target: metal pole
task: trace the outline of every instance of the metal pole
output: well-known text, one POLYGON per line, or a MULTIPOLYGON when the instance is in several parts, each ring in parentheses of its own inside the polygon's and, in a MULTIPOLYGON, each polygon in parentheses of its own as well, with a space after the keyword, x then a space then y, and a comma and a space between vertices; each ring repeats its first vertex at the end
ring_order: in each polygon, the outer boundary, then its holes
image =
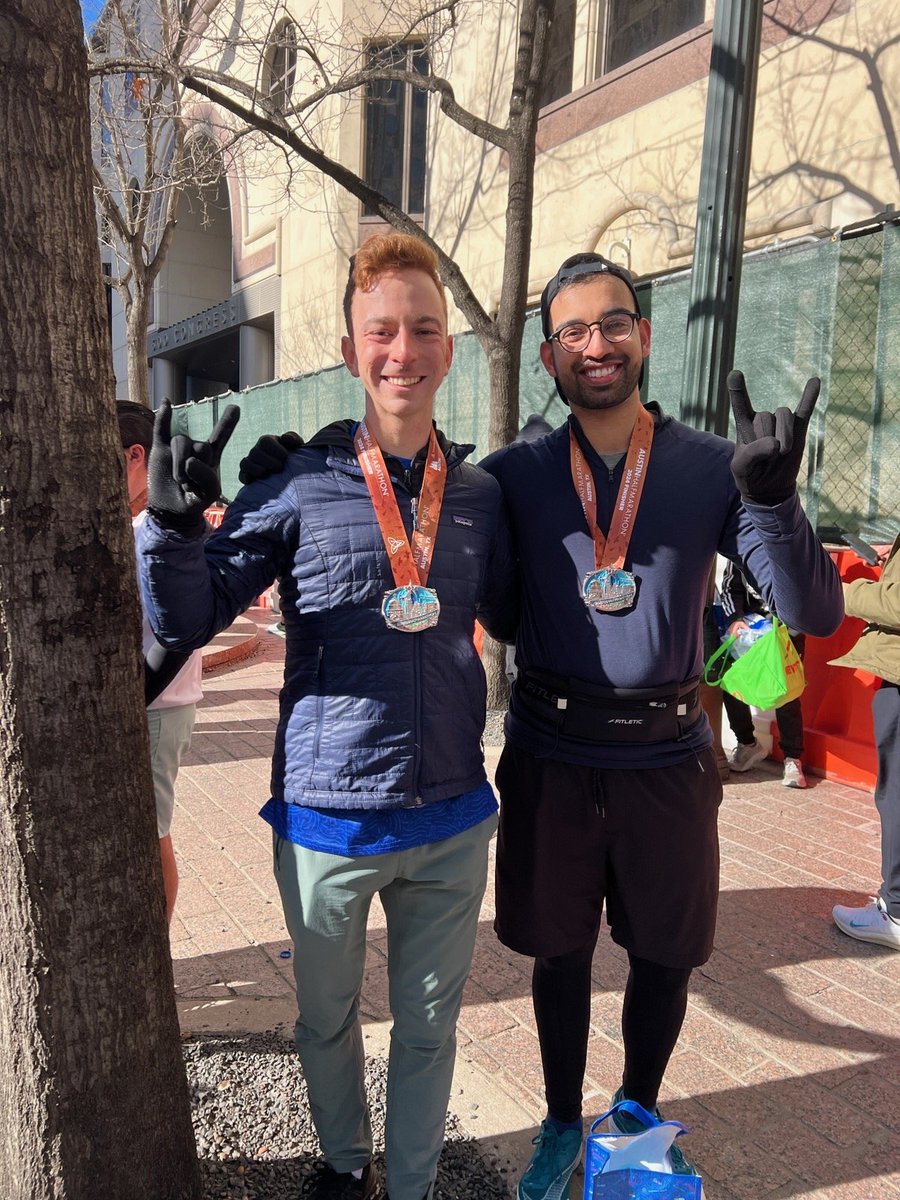
POLYGON ((717 0, 713 26, 713 37, 700 180, 682 388, 682 418, 688 423, 726 436, 729 422, 729 406, 725 380, 733 365, 754 112, 764 0, 717 0))

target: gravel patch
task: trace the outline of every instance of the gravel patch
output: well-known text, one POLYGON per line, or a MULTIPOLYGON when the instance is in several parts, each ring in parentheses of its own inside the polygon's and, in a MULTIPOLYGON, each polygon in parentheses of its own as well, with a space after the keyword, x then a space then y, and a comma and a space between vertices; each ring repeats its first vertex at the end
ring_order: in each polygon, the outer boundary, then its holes
MULTIPOLYGON (((317 1138, 309 1115, 306 1089, 293 1043, 272 1032, 246 1035, 200 1034, 182 1042, 191 1096, 193 1121, 204 1186, 203 1200, 300 1200, 307 1195, 321 1162, 317 1138)), ((504 1173, 485 1158, 476 1141, 464 1135, 455 1115, 448 1115, 444 1148, 438 1168, 434 1200, 510 1200, 504 1173)), ((367 1058, 366 1079, 377 1160, 382 1164, 387 1059, 367 1058)))

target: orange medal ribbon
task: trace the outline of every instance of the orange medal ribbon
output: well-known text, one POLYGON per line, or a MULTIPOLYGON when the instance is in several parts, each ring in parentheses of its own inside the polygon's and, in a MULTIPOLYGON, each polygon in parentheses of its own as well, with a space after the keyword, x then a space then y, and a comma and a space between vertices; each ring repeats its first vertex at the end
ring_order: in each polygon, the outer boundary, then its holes
POLYGON ((597 506, 594 479, 574 432, 570 426, 570 462, 573 481, 594 543, 595 571, 586 577, 583 587, 583 597, 585 603, 602 611, 613 611, 633 604, 635 592, 633 577, 623 570, 645 480, 654 431, 653 417, 641 406, 630 439, 623 476, 610 525, 608 538, 604 536, 597 523, 597 506), (602 591, 608 592, 617 590, 618 600, 609 595, 602 599, 602 591))
POLYGON ((436 593, 426 587, 435 545, 447 474, 446 462, 433 427, 429 440, 425 468, 411 544, 406 532, 382 452, 363 422, 359 424, 354 440, 354 446, 372 502, 397 588, 386 595, 381 611, 390 627, 404 631, 417 632, 436 623, 440 610, 436 593))

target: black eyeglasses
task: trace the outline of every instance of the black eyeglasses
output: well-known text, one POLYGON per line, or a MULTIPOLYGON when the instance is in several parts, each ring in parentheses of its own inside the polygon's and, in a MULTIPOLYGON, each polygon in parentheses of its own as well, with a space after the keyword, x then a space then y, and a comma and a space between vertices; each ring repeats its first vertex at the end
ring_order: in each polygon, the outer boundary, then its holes
POLYGON ((577 353, 586 349, 590 342, 593 329, 597 328, 606 341, 613 343, 621 342, 627 339, 633 331, 635 324, 640 318, 640 314, 622 311, 610 313, 598 321, 588 323, 582 322, 570 322, 548 337, 548 341, 556 341, 566 352, 577 353))

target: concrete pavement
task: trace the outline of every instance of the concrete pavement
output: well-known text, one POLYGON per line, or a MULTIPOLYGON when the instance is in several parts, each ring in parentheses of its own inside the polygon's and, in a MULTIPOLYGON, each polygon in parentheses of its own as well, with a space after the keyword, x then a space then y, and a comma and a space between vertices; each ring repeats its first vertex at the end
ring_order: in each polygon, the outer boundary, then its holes
MULTIPOLYGON (((832 927, 831 904, 863 902, 879 880, 879 824, 870 794, 819 779, 805 792, 784 789, 773 763, 728 782, 721 813, 722 891, 715 956, 694 977, 686 1023, 660 1098, 665 1112, 692 1128, 684 1147, 704 1174, 707 1200, 900 1200, 900 952, 854 942, 832 927)), ((270 832, 256 814, 266 800, 284 643, 265 629, 277 618, 257 608, 208 649, 205 691, 190 755, 180 772, 173 835, 182 880, 171 936, 180 1017, 184 1031, 290 1029, 293 1022, 292 963, 271 868, 270 832)), ((530 962, 500 947, 493 934, 490 888, 460 1022, 459 1057, 451 1106, 465 1128, 515 1179, 531 1152, 530 1140, 544 1111, 539 1052, 530 1003, 530 962)), ((603 931, 595 958, 586 1114, 601 1112, 621 1077, 620 1004, 628 960, 603 931)), ((386 935, 382 911, 373 911, 362 1005, 368 1049, 379 1054, 387 1045, 386 935)), ((488 747, 489 764, 495 765, 500 747, 488 747)))

